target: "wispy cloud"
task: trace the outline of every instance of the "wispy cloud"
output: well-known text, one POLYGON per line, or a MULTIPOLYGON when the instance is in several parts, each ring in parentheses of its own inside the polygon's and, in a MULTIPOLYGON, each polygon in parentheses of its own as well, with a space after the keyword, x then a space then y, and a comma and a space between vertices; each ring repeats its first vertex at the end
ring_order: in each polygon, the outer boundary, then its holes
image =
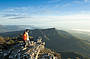
POLYGON ((4 10, 3 9, 0 13, 0 16, 4 18, 11 19, 16 19, 25 18, 26 16, 25 10, 21 8, 9 8, 4 10))
POLYGON ((54 9, 47 7, 49 6, 42 7, 44 6, 39 6, 37 7, 18 7, 10 8, 0 11, 0 16, 11 19, 24 18, 33 16, 37 16, 41 15, 40 16, 46 15, 50 14, 48 15, 57 14, 59 12, 52 10, 54 9))
POLYGON ((10 19, 21 19, 26 17, 10 17, 12 18, 7 18, 10 19))
POLYGON ((56 3, 61 1, 63 0, 49 0, 48 3, 56 3))
POLYGON ((90 30, 80 29, 71 29, 75 31, 86 32, 90 32, 90 30))
POLYGON ((86 3, 87 2, 90 0, 45 0, 44 4, 43 5, 41 1, 40 0, 39 5, 35 4, 36 2, 31 3, 33 4, 28 4, 29 5, 30 6, 26 6, 27 4, 25 5, 23 3, 21 8, 21 6, 17 6, 17 5, 13 7, 11 6, 9 7, 8 5, 8 8, 0 10, 0 24, 12 24, 10 25, 14 24, 21 25, 19 24, 29 25, 27 24, 31 25, 35 25, 44 27, 45 26, 52 26, 57 27, 55 26, 60 27, 58 26, 63 27, 74 28, 74 27, 78 28, 76 27, 81 28, 82 26, 82 28, 86 27, 85 28, 87 27, 85 26, 90 27, 90 7, 89 9, 90 4, 86 3), (5 20, 6 21, 1 21, 1 20, 5 20), (36 5, 33 5, 34 4, 36 5))
POLYGON ((11 14, 6 14, 1 16, 6 17, 18 16, 19 15, 11 14))
POLYGON ((88 0, 84 0, 86 4, 88 1, 88 0))
MULTIPOLYGON (((33 16, 42 16, 55 15, 68 15, 66 14, 70 15, 68 14, 73 14, 77 12, 77 11, 80 12, 82 11, 79 11, 84 9, 81 7, 79 8, 75 5, 80 4, 83 2, 80 0, 81 1, 75 0, 73 0, 69 2, 65 2, 65 0, 64 1, 64 2, 63 4, 63 0, 50 0, 47 2, 53 3, 50 5, 49 3, 46 5, 44 5, 40 6, 42 5, 36 6, 31 6, 21 7, 17 7, 7 8, 2 11, 0 11, 0 16, 10 19, 16 19, 20 18, 18 19, 23 18, 27 18, 33 16), (74 13, 73 11, 73 7, 76 11, 74 13)), ((89 0, 84 0, 86 2, 89 0)))

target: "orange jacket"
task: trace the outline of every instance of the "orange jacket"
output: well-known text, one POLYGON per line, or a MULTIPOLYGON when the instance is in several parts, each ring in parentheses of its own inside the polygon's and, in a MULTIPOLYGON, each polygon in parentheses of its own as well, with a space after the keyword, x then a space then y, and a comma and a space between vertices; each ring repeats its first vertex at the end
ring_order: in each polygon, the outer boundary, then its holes
POLYGON ((24 41, 27 40, 27 35, 26 32, 23 36, 24 41))

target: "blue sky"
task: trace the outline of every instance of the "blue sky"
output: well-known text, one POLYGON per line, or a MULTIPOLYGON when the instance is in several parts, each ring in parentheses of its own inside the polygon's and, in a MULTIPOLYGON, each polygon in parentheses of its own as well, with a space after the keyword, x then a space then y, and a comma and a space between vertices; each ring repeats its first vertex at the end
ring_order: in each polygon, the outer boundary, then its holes
POLYGON ((59 28, 74 29, 90 29, 89 26, 90 28, 90 23, 89 25, 90 19, 90 0, 0 0, 0 24, 3 25, 32 25, 44 27, 54 27, 59 28))

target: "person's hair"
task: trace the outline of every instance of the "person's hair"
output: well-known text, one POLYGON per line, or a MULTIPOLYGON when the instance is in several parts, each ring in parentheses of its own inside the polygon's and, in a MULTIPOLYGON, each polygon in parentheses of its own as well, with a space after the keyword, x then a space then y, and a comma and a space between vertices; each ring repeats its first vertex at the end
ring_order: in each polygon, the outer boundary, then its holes
POLYGON ((31 31, 28 29, 26 29, 26 32, 31 31))
POLYGON ((30 31, 31 30, 27 29, 26 29, 23 34, 24 36, 25 32, 30 31))

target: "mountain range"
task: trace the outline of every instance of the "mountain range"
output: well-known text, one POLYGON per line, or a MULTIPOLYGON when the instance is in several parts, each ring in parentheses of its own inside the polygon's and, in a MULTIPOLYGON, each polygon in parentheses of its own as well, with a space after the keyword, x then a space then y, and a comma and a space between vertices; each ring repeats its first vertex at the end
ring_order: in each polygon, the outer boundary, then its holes
POLYGON ((41 28, 33 25, 0 25, 0 33, 6 32, 17 31, 28 29, 32 29, 41 28))
MULTIPOLYGON (((34 41, 35 41, 39 38, 37 37, 42 37, 43 41, 47 42, 46 43, 46 47, 56 51, 57 52, 73 52, 78 53, 85 56, 90 57, 90 44, 89 44, 81 39, 76 37, 71 34, 67 32, 62 30, 58 30, 54 28, 51 28, 47 29, 37 29, 31 30, 29 34, 31 34, 29 35, 34 37, 34 41)), ((20 30, 22 31, 16 31, 10 32, 0 33, 0 36, 7 37, 18 37, 18 35, 23 34, 24 30, 20 30)))
POLYGON ((79 31, 71 30, 66 31, 72 34, 72 35, 79 38, 85 40, 83 41, 88 41, 90 44, 90 32, 79 31))

